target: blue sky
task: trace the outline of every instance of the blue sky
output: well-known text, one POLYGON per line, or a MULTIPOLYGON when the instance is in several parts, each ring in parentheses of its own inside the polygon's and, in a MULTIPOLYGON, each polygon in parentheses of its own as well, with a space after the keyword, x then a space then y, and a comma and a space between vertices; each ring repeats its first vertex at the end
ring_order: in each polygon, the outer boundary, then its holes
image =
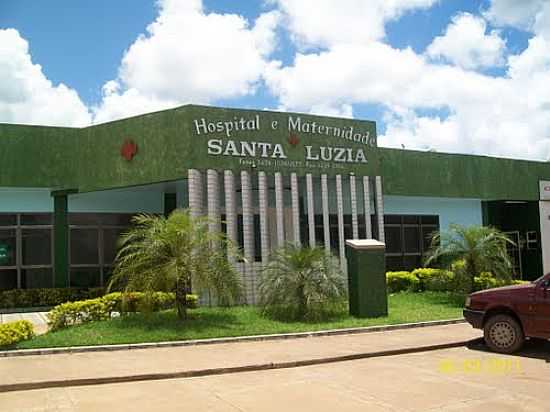
POLYGON ((6 73, 7 85, 0 88, 0 122, 72 125, 85 125, 188 103, 308 112, 376 120, 381 143, 389 146, 544 159, 550 157, 550 122, 543 120, 550 104, 542 94, 550 74, 548 33, 544 30, 550 14, 547 0, 526 0, 518 4, 509 0, 397 0, 390 5, 382 0, 326 0, 295 2, 288 0, 251 1, 209 0, 176 0, 58 1, 4 0, 0 3, 0 73, 6 73), (531 80, 539 77, 541 84, 531 80))

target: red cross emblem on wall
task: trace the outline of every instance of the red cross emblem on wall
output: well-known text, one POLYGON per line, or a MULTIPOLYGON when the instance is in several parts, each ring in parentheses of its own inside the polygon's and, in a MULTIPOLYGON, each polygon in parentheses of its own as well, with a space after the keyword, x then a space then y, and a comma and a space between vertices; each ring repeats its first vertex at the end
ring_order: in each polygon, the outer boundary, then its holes
POLYGON ((132 140, 130 139, 126 139, 121 147, 120 153, 122 157, 124 157, 127 161, 131 161, 133 157, 137 154, 138 148, 137 144, 132 140))

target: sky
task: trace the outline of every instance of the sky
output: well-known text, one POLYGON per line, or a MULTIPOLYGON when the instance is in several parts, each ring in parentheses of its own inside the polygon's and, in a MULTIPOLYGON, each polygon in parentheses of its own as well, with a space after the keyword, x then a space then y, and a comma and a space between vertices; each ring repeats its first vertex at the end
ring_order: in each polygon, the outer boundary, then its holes
POLYGON ((378 145, 419 150, 476 154, 550 161, 550 0, 171 0, 113 0, 78 1, 0 0, 0 122, 81 127, 191 103, 228 107, 300 112, 377 121, 378 145))

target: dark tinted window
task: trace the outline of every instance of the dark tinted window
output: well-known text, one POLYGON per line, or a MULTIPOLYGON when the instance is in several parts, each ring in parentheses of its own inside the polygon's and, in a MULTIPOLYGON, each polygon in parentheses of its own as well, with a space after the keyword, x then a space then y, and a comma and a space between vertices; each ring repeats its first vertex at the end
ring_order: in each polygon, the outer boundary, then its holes
POLYGON ((15 214, 0 214, 0 226, 13 226, 17 224, 17 218, 15 214))
POLYGON ((53 288, 53 273, 51 268, 34 268, 32 269, 23 269, 21 272, 21 283, 22 288, 53 288))
POLYGON ((84 288, 91 287, 96 287, 100 286, 100 268, 71 268, 70 273, 70 287, 80 287, 84 288))
POLYGON ((50 265, 52 260, 51 255, 51 242, 52 234, 51 229, 22 229, 22 265, 50 265))
POLYGON ((53 221, 53 214, 49 213, 43 213, 39 214, 22 214, 20 218, 21 225, 51 225, 53 221))
POLYGON ((17 288, 17 270, 15 269, 7 270, 3 269, 5 270, 0 270, 0 290, 4 290, 13 289, 17 288))
POLYGON ((76 229, 72 228, 70 232, 70 249, 71 263, 72 265, 79 264, 99 264, 98 245, 98 229, 76 229))
POLYGON ((16 266, 16 229, 0 229, 0 266, 16 266))

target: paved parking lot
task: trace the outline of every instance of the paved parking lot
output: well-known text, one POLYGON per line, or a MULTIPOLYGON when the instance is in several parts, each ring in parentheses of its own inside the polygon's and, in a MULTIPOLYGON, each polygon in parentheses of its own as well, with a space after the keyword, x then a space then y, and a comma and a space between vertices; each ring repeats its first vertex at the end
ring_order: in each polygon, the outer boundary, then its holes
POLYGON ((109 410, 116 406, 116 411, 162 411, 179 410, 208 411, 367 411, 371 412, 384 411, 548 411, 550 401, 546 395, 550 384, 550 343, 531 345, 519 356, 503 356, 484 351, 483 345, 421 353, 369 359, 290 369, 240 373, 220 376, 66 388, 46 389, 0 394, 1 411, 86 411, 109 410))

